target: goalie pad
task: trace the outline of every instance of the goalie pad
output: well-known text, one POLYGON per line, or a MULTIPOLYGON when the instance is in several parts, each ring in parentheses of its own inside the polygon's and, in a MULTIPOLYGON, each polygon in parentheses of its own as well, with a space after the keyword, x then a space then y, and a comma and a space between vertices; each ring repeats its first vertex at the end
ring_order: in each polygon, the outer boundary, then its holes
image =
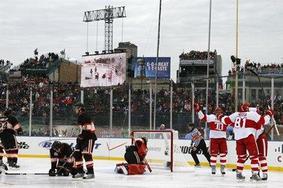
POLYGON ((115 170, 116 174, 117 173, 128 175, 137 175, 144 174, 146 167, 146 165, 144 164, 134 164, 120 163, 122 164, 117 164, 115 170))
POLYGON ((147 165, 141 164, 129 164, 128 167, 128 175, 144 174, 146 166, 147 165))

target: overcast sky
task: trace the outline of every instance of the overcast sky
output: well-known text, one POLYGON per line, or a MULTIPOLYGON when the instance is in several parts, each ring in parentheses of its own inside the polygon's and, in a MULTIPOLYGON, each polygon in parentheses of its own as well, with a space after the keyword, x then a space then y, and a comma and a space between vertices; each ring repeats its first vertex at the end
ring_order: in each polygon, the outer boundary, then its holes
MULTIPOLYGON (((39 53, 58 52, 65 48, 67 57, 79 59, 86 50, 86 23, 82 22, 84 11, 88 10, 103 9, 105 5, 126 6, 127 18, 114 20, 114 41, 113 46, 117 47, 119 40, 129 41, 138 45, 138 56, 156 56, 157 26, 159 0, 7 0, 0 3, 0 59, 10 60, 15 64, 19 64, 29 57, 33 57, 33 49, 38 48, 39 53), (124 27, 122 36, 122 22, 124 27)), ((272 62, 283 63, 283 20, 283 0, 239 0, 240 30, 239 37, 239 56, 244 60, 249 59, 266 64, 272 62)), ((205 51, 208 47, 208 22, 209 0, 163 0, 161 27, 160 56, 168 56, 172 58, 171 67, 171 76, 175 81, 178 67, 178 57, 183 51, 198 50, 205 51)), ((230 56, 235 53, 235 34, 236 0, 212 0, 212 17, 211 50, 216 49, 223 59, 223 67, 222 74, 226 75, 231 66, 230 56)), ((89 51, 96 51, 96 45, 99 51, 104 49, 104 22, 94 23, 89 23, 89 51), (96 33, 98 25, 98 35, 96 33)))

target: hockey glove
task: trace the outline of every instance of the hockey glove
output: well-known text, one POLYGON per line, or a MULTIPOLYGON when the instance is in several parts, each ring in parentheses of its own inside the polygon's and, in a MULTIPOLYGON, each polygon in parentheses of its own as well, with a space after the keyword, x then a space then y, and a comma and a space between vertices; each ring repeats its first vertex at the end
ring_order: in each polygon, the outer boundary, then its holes
POLYGON ((266 114, 270 116, 271 118, 274 114, 274 112, 270 109, 266 111, 266 114))
POLYGON ((49 176, 56 176, 56 172, 55 169, 50 169, 49 172, 49 176))

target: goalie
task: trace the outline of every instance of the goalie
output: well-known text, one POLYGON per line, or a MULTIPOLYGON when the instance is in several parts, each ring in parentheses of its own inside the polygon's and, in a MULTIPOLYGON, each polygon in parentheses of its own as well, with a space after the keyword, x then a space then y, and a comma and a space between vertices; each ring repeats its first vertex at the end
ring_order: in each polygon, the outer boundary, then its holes
POLYGON ((151 170, 145 158, 147 154, 148 150, 147 145, 147 138, 143 137, 140 139, 138 139, 134 141, 134 145, 129 146, 126 148, 126 152, 124 155, 124 159, 128 162, 126 163, 121 163, 116 165, 115 172, 117 173, 129 175, 144 174, 145 171, 147 166, 150 172, 151 170))

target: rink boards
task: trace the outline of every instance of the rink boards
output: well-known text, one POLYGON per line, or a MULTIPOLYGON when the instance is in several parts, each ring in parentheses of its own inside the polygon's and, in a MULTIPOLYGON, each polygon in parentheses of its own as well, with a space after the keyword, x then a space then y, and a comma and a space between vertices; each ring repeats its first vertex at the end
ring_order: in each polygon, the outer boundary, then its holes
MULTIPOLYGON (((17 137, 20 150, 19 153, 19 157, 28 158, 47 158, 49 155, 49 150, 54 140, 59 140, 59 141, 68 143, 73 146, 75 146, 76 138, 48 137, 17 137)), ((131 145, 131 140, 129 139, 103 138, 99 138, 95 143, 93 155, 95 159, 122 160, 124 155, 126 146, 131 145)), ((268 144, 268 162, 270 170, 279 171, 283 171, 283 142, 271 142, 271 140, 268 144)), ((168 145, 164 140, 160 139, 150 139, 148 145, 149 150, 148 157, 157 161, 161 159, 165 161, 167 156, 163 155, 168 145)), ((183 161, 185 160, 191 163, 193 162, 190 153, 190 141, 186 140, 174 140, 174 157, 176 161, 183 161)), ((227 141, 228 147, 227 163, 227 167, 234 168, 236 163, 236 158, 235 141, 227 141)), ((198 156, 201 162, 202 160, 202 165, 208 165, 203 155, 200 152, 198 156)), ((208 147, 209 145, 209 141, 206 141, 208 147)), ((245 163, 249 165, 249 160, 245 163)), ((247 168, 250 167, 246 164, 247 168)))

